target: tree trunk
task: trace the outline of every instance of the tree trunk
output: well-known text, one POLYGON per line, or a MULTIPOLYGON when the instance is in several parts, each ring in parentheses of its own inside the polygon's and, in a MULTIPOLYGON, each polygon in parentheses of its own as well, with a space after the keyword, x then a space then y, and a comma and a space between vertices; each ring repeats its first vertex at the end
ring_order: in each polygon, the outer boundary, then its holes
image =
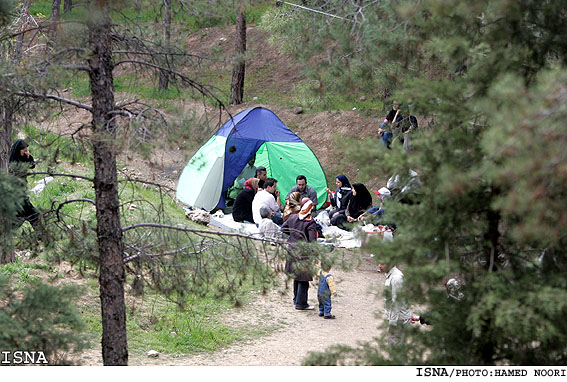
POLYGON ((236 28, 236 42, 234 63, 231 89, 230 104, 234 105, 241 104, 243 100, 244 89, 245 71, 246 36, 246 18, 244 6, 240 5, 237 11, 236 28))
POLYGON ((72 4, 72 0, 64 0, 64 13, 67 13, 71 11, 73 6, 72 4))
POLYGON ((8 172, 8 165, 10 152, 12 141, 12 125, 13 115, 10 103, 7 101, 2 101, 0 104, 0 170, 8 172))
POLYGON ((128 356, 124 294, 125 272, 122 261, 123 249, 123 238, 120 221, 115 142, 115 123, 110 114, 114 109, 113 78, 113 65, 111 45, 111 23, 106 8, 93 10, 93 14, 102 13, 101 17, 94 18, 89 25, 89 40, 93 54, 88 60, 90 83, 92 97, 93 119, 92 124, 93 134, 92 138, 95 174, 94 183, 96 198, 97 236, 100 264, 100 273, 99 277, 102 321, 102 351, 104 365, 128 365, 128 356))
MULTIPOLYGON (((171 0, 163 0, 164 12, 163 39, 165 51, 169 51, 170 45, 170 40, 171 18, 171 0)), ((164 91, 168 89, 169 77, 169 73, 164 71, 160 71, 159 78, 159 91, 164 91)), ((168 60, 167 55, 165 60, 168 60)))
MULTIPOLYGON (((9 158, 12 141, 12 114, 13 116, 12 106, 9 101, 4 101, 0 102, 0 171, 8 172, 8 168, 9 158)), ((6 228, 6 232, 2 232, 0 239, 0 264, 8 264, 16 261, 15 255, 12 244, 12 231, 6 228)), ((7 216, 0 216, 0 227, 4 227, 8 228, 11 224, 7 216)))
MULTIPOLYGON (((0 249, 0 264, 7 264, 16 262, 16 259, 15 254, 11 249, 10 245, 5 245, 5 243, 1 243, 2 247, 0 249)), ((7 240, 2 240, 5 241, 9 241, 7 240)))
POLYGON ((60 19, 60 10, 61 0, 53 0, 52 5, 51 20, 52 22, 57 21, 60 19))

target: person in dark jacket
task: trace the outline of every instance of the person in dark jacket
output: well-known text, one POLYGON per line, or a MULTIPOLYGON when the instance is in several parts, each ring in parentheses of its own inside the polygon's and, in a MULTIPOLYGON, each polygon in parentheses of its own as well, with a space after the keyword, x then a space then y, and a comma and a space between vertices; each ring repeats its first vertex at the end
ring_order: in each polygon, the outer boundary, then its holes
POLYGON ((289 235, 290 252, 285 265, 285 270, 287 274, 293 276, 294 280, 294 296, 293 300, 296 310, 312 310, 315 308, 308 304, 308 295, 309 281, 313 280, 311 272, 309 270, 309 257, 302 254, 293 253, 296 248, 293 244, 302 241, 312 242, 317 240, 317 226, 311 215, 315 207, 312 201, 308 198, 303 198, 301 205, 301 209, 299 213, 291 215, 282 226, 282 232, 289 235))
POLYGON ((343 229, 347 229, 349 228, 343 224, 346 222, 352 223, 360 220, 359 218, 369 209, 372 207, 372 197, 364 184, 360 183, 353 184, 352 196, 350 199, 343 215, 338 215, 334 222, 331 219, 331 223, 338 226, 343 229))
POLYGON ((365 185, 361 183, 355 183, 353 186, 352 197, 349 202, 346 209, 345 213, 349 222, 353 222, 358 220, 366 211, 372 207, 372 197, 365 185))
POLYGON ((244 185, 244 189, 238 194, 235 200, 232 213, 234 221, 239 222, 246 222, 253 223, 252 203, 254 199, 256 193, 258 189, 259 179, 257 178, 250 178, 246 180, 244 185))
MULTIPOLYGON (((337 188, 334 194, 327 187, 327 193, 330 195, 331 199, 330 199, 332 207, 335 207, 329 213, 330 220, 331 219, 335 218, 339 215, 344 215, 347 206, 349 201, 352 196, 352 187, 347 177, 341 174, 336 177, 336 182, 337 188)), ((331 222, 332 225, 337 225, 332 222, 331 222)))
MULTIPOLYGON (((27 170, 35 168, 35 162, 33 156, 30 154, 28 144, 22 139, 17 139, 12 146, 9 159, 9 172, 22 180, 25 188, 27 189, 27 170)), ((29 221, 34 229, 39 225, 39 213, 30 201, 28 196, 25 195, 20 212, 18 212, 17 217, 20 221, 19 226, 26 220, 29 221)))

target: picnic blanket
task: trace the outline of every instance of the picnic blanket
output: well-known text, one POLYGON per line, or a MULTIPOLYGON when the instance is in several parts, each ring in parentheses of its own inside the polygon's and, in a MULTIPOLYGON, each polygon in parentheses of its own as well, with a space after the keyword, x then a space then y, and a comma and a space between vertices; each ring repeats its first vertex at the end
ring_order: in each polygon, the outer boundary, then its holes
POLYGON ((211 215, 209 224, 216 227, 229 231, 233 231, 241 233, 248 235, 253 235, 262 236, 258 228, 254 223, 243 223, 234 221, 232 214, 224 214, 220 211, 217 211, 215 214, 211 215))

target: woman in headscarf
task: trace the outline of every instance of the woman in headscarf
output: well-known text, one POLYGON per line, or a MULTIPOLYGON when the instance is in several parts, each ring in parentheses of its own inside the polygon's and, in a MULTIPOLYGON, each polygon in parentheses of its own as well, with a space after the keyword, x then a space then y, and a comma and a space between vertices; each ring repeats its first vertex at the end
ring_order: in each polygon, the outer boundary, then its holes
POLYGON ((348 230, 348 227, 343 224, 346 222, 353 222, 358 220, 366 211, 372 207, 372 197, 366 187, 360 183, 355 183, 352 187, 352 195, 345 209, 344 214, 340 214, 331 219, 331 224, 338 226, 343 229, 348 230))
POLYGON ((353 184, 352 197, 349 202, 345 211, 345 213, 349 222, 353 222, 358 220, 366 211, 372 207, 372 197, 364 184, 360 183, 353 184))
MULTIPOLYGON (((33 156, 29 152, 28 144, 22 139, 19 139, 14 142, 11 149, 9 161, 9 172, 23 180, 24 187, 27 189, 27 170, 35 168, 35 164, 33 156)), ((25 194, 21 210, 16 216, 21 219, 21 223, 25 220, 29 221, 31 225, 35 228, 39 225, 39 214, 30 201, 28 196, 25 194)))
POLYGON ((293 214, 298 213, 301 209, 301 192, 297 191, 290 194, 288 199, 286 201, 284 208, 282 217, 284 222, 288 219, 291 214, 293 214))
POLYGON ((331 204, 334 209, 329 212, 329 217, 332 218, 337 216, 341 214, 345 215, 345 210, 349 201, 352 196, 352 190, 351 185, 347 177, 341 174, 336 177, 336 184, 337 188, 334 194, 333 194, 328 187, 326 190, 330 197, 331 204))
POLYGON ((308 295, 309 281, 313 280, 311 272, 309 270, 309 256, 303 253, 299 252, 293 244, 299 241, 314 242, 317 238, 317 227, 315 222, 311 215, 315 208, 312 201, 308 198, 303 198, 301 202, 301 208, 299 212, 295 214, 291 214, 282 226, 282 232, 289 235, 290 251, 286 260, 285 269, 286 273, 294 278, 294 296, 293 300, 296 310, 312 310, 315 308, 308 304, 308 295))
POLYGON ((250 178, 245 181, 244 185, 244 189, 238 194, 235 200, 232 213, 234 221, 240 222, 244 222, 253 223, 252 203, 255 195, 258 189, 259 179, 257 178, 250 178))

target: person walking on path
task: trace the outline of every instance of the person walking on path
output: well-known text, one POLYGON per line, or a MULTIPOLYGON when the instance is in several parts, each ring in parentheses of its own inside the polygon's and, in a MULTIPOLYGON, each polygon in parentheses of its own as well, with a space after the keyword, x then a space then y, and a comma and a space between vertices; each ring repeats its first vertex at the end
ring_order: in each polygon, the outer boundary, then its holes
POLYGON ((286 273, 294 278, 294 282, 293 286, 294 294, 293 302, 296 310, 312 310, 315 308, 308 304, 308 294, 309 282, 313 280, 309 267, 310 260, 308 255, 301 252, 301 250, 294 244, 300 241, 312 242, 317 240, 317 227, 315 222, 312 218, 311 214, 315 207, 309 198, 303 198, 300 212, 296 214, 292 214, 282 226, 282 232, 289 235, 288 243, 290 243, 290 249, 286 260, 285 269, 286 273))

